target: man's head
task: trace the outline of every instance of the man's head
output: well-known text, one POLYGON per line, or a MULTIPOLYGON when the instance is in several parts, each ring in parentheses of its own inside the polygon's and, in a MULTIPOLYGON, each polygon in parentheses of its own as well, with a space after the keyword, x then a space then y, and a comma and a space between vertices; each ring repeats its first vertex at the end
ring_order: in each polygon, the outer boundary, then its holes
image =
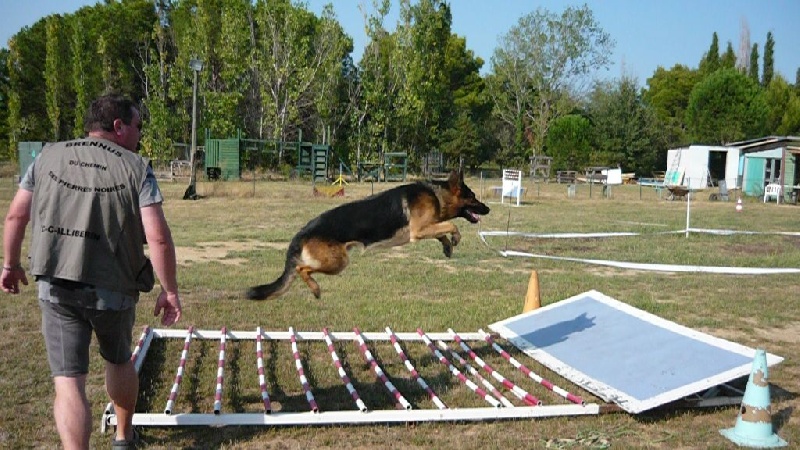
POLYGON ((135 104, 128 98, 116 95, 106 95, 96 99, 89 107, 84 118, 84 131, 90 136, 109 140, 131 151, 136 153, 141 135, 141 118, 135 104))

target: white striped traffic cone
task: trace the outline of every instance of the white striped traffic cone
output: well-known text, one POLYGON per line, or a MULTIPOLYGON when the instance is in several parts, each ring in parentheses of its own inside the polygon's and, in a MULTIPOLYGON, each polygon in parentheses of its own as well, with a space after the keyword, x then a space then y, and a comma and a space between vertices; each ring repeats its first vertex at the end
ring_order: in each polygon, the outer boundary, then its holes
POLYGON ((774 433, 771 418, 770 393, 766 353, 765 349, 757 349, 750 375, 748 380, 737 420, 734 428, 720 430, 720 433, 739 446, 762 448, 770 448, 787 446, 787 442, 774 433))

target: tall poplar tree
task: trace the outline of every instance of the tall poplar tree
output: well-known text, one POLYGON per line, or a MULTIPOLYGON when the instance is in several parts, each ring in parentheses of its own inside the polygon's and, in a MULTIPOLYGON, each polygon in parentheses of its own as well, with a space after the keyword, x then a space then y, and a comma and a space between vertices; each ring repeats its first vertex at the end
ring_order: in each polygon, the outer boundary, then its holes
POLYGON ((72 83, 75 94, 75 108, 74 126, 72 134, 72 138, 78 138, 84 136, 84 115, 82 112, 86 111, 89 105, 89 86, 87 78, 88 63, 89 59, 85 33, 82 18, 77 15, 72 21, 72 25, 70 37, 71 59, 72 66, 71 70, 72 76, 72 83))
POLYGON ((766 42, 764 46, 764 62, 762 80, 761 84, 765 87, 769 85, 774 75, 774 46, 775 44, 771 30, 767 35, 766 42))
POLYGON ((62 74, 68 73, 65 69, 66 60, 61 41, 61 16, 53 15, 48 18, 46 24, 46 40, 45 83, 46 111, 50 126, 50 132, 47 137, 53 141, 61 140, 62 135, 62 108, 65 95, 65 81, 62 74))
POLYGON ((720 59, 720 67, 728 69, 736 67, 736 55, 733 49, 731 41, 728 41, 727 46, 725 51, 720 59))
POLYGON ((759 82, 759 63, 758 61, 759 57, 758 44, 754 43, 752 47, 750 58, 750 64, 748 73, 749 77, 755 81, 755 82, 759 82))
POLYGON ((705 75, 711 74, 720 68, 719 43, 718 35, 715 31, 712 36, 712 41, 709 49, 702 59, 699 65, 699 69, 702 74, 705 75))

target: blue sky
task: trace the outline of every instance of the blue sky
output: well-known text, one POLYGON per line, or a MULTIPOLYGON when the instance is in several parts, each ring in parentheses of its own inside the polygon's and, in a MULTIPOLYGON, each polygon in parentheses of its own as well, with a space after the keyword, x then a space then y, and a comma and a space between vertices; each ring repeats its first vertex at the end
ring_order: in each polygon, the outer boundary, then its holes
MULTIPOLYGON (((767 33, 772 31, 775 42, 775 70, 793 84, 800 64, 800 0, 586 0, 600 25, 616 42, 610 69, 597 74, 604 78, 615 78, 623 73, 635 77, 643 85, 659 65, 669 68, 676 64, 696 67, 703 53, 709 48, 713 31, 718 33, 721 53, 729 40, 738 53, 741 24, 744 19, 750 30, 750 43, 758 43, 761 57, 767 33)), ((568 5, 581 5, 584 1, 548 0, 451 0, 453 32, 466 38, 467 46, 486 61, 482 74, 490 70, 490 59, 500 37, 508 32, 522 16, 540 7, 559 13, 568 5)), ((10 0, 0 5, 0 41, 4 48, 8 39, 23 27, 31 25, 41 18, 54 13, 71 13, 83 6, 96 4, 96 0, 27 0, 20 2, 10 0)), ((359 60, 366 41, 363 18, 357 4, 371 5, 371 0, 309 0, 309 9, 319 14, 324 4, 333 3, 338 19, 355 43, 354 60, 359 60)), ((398 15, 398 7, 396 2, 384 26, 394 31, 398 15)))

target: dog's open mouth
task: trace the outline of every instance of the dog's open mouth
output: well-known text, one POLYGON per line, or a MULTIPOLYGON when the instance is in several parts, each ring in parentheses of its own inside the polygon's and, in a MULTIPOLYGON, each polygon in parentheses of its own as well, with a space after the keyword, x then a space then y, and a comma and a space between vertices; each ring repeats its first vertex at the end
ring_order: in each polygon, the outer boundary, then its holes
POLYGON ((465 210, 467 217, 468 221, 473 222, 471 223, 476 223, 480 221, 480 216, 473 212, 469 210, 465 210))

